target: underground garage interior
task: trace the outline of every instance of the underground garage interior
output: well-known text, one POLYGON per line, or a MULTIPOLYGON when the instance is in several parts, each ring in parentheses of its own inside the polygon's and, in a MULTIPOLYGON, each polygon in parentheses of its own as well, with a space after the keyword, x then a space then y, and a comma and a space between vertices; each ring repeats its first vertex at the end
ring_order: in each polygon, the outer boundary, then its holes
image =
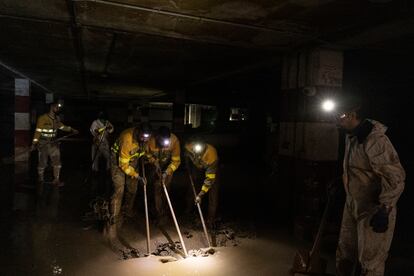
POLYGON ((414 103, 414 3, 409 0, 273 0, 242 1, 122 0, 0 0, 0 275, 293 275, 414 275, 414 244, 411 201, 414 197, 411 173, 413 166, 410 109, 414 103))

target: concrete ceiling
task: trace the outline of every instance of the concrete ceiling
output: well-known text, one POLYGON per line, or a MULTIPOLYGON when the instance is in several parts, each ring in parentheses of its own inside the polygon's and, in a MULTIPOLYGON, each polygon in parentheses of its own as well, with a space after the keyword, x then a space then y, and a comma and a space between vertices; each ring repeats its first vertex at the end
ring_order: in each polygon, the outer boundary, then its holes
POLYGON ((104 96, 157 96, 176 89, 196 89, 197 85, 257 68, 264 64, 278 66, 281 56, 285 52, 304 47, 319 46, 347 49, 370 48, 409 53, 414 45, 414 30, 413 5, 410 0, 384 2, 362 0, 268 0, 246 1, 211 0, 186 1, 180 0, 112 0, 0 0, 0 62, 26 75, 51 91, 73 97, 104 96))

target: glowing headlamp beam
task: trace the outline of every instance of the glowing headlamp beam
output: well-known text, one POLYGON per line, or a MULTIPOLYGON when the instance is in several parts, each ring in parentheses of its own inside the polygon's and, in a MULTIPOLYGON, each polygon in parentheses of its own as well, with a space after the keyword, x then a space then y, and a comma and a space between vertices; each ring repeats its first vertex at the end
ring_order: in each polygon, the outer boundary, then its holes
POLYGON ((200 151, 201 153, 202 148, 203 147, 199 144, 196 144, 194 147, 195 152, 199 153, 200 151))
POLYGON ((170 140, 168 139, 164 139, 163 144, 164 146, 168 146, 170 144, 170 140))
POLYGON ((322 109, 326 112, 330 112, 334 110, 336 106, 335 102, 329 99, 322 102, 322 109))

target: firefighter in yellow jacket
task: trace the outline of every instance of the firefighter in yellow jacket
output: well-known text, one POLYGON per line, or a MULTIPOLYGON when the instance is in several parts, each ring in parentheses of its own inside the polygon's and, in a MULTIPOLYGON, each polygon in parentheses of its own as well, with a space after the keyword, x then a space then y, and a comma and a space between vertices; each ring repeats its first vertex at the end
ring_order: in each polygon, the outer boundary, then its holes
POLYGON ((32 143, 32 150, 37 149, 39 153, 38 164, 38 179, 40 184, 42 185, 44 181, 44 172, 50 157, 53 168, 53 173, 54 177, 53 184, 59 187, 64 185, 60 180, 60 176, 61 164, 59 143, 54 142, 57 136, 58 130, 66 132, 72 132, 75 134, 79 132, 77 130, 69 126, 64 125, 61 121, 58 115, 61 111, 63 105, 59 103, 51 103, 49 112, 42 115, 37 119, 36 129, 32 143))
MULTIPOLYGON (((196 187, 196 191, 198 193, 195 199, 196 203, 201 203, 202 198, 207 194, 209 202, 208 207, 208 213, 207 222, 211 228, 214 224, 218 207, 219 191, 219 185, 217 175, 219 160, 215 147, 207 143, 201 137, 192 137, 185 145, 185 156, 187 167, 196 187)), ((193 206, 192 199, 194 198, 192 190, 191 191, 187 198, 190 200, 187 203, 187 212, 193 206)))
POLYGON ((177 169, 181 163, 180 154, 180 142, 176 135, 170 132, 170 129, 166 127, 160 127, 154 136, 149 139, 147 156, 148 162, 154 166, 151 175, 152 183, 154 183, 154 187, 155 205, 158 217, 161 224, 166 220, 166 199, 163 190, 162 182, 164 183, 169 191, 169 189, 173 174, 177 169))
POLYGON ((109 223, 110 229, 106 229, 112 232, 108 233, 112 238, 116 236, 116 231, 117 225, 120 220, 121 207, 124 210, 126 215, 130 215, 132 213, 138 181, 140 181, 145 184, 145 179, 140 176, 138 172, 138 160, 145 155, 146 144, 150 136, 150 130, 148 125, 143 125, 136 127, 127 129, 122 132, 112 147, 111 160, 111 169, 114 191, 111 200, 111 218, 109 223), (124 191, 126 187, 125 200, 123 204, 124 191))

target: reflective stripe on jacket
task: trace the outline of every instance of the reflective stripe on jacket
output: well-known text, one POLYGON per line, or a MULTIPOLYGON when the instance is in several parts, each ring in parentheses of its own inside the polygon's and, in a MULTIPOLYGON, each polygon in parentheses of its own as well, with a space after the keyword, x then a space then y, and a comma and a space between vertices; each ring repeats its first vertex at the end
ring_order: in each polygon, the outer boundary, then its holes
POLYGON ((37 121, 33 142, 38 142, 40 138, 41 139, 49 140, 55 138, 58 130, 63 130, 61 131, 69 132, 72 130, 71 127, 65 125, 61 122, 59 117, 57 116, 53 117, 48 113, 45 114, 41 115, 37 120, 37 121))

